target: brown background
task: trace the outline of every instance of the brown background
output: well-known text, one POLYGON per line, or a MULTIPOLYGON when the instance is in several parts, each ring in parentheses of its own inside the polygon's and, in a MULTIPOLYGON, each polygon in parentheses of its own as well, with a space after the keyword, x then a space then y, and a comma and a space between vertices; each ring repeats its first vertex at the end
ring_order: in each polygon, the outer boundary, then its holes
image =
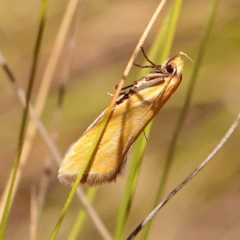
MULTIPOLYGON (((78 27, 78 31, 63 110, 58 147, 63 155, 71 143, 75 140, 109 103, 110 98, 105 91, 112 92, 120 78, 129 58, 159 1, 115 1, 100 0, 89 1, 84 6, 80 4, 79 12, 81 21, 78 27)), ((170 178, 164 195, 169 192, 193 170, 197 167, 216 145, 235 119, 240 109, 240 81, 239 76, 240 24, 240 1, 221 1, 218 10, 194 93, 193 101, 178 143, 170 178)), ((238 129, 209 165, 173 199, 164 208, 155 219, 154 228, 149 239, 194 239, 240 239, 240 210, 239 206, 240 196, 239 174, 240 168, 240 130, 238 129)), ((127 230, 128 234, 150 211, 171 137, 182 105, 193 67, 192 63, 186 60, 181 86, 156 118, 148 144, 127 230)), ((21 86, 26 87, 37 30, 40 1, 11 1, 0 2, 0 49, 3 53, 21 86)), ((0 69, 0 111, 1 115, 0 122, 0 191, 2 192, 8 179, 15 155, 19 131, 22 109, 3 71, 0 69)), ((9 224, 7 239, 23 239, 27 235, 29 226, 30 193, 32 185, 38 187, 42 173, 47 150, 41 136, 37 135, 29 159, 23 171, 23 175, 13 207, 9 224)), ((193 1, 184 1, 171 53, 184 51, 195 60, 211 6, 211 1, 193 1)), ((54 164, 54 171, 45 205, 39 221, 38 239, 48 239, 53 229, 70 189, 64 185, 60 185, 57 179, 57 168, 54 164)), ((113 234, 115 229, 118 211, 125 187, 126 176, 113 184, 100 187, 94 206, 109 230, 113 234)), ((40 63, 33 95, 34 100, 68 1, 58 1, 51 1, 43 42, 40 63)), ((42 120, 51 131, 51 121, 56 104, 59 83, 63 74, 69 51, 65 44, 48 98, 42 120)), ((58 235, 58 239, 66 239, 74 222, 80 202, 75 198, 58 235)), ((162 21, 168 10, 168 3, 151 32, 144 46, 147 53, 161 25, 162 21)), ((91 221, 87 219, 81 239, 101 239, 91 221)), ((138 69, 133 68, 127 81, 128 84, 133 81, 138 69)), ((69 31, 71 36, 76 20, 69 31)), ((141 62, 142 58, 140 55, 136 62, 141 62)), ((127 175, 129 168, 129 163, 126 170, 127 175)))

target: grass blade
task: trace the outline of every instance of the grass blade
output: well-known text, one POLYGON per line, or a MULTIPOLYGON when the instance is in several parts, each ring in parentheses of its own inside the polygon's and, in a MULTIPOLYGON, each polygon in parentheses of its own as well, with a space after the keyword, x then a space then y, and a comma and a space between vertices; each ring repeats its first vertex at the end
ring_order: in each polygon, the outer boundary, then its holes
POLYGON ((4 239, 6 232, 9 217, 11 206, 13 192, 15 183, 20 162, 22 151, 23 146, 25 137, 25 133, 27 128, 27 122, 29 110, 29 104, 35 79, 36 71, 38 63, 41 44, 46 20, 46 16, 48 8, 48 0, 43 0, 40 12, 40 19, 38 33, 35 46, 34 49, 33 58, 30 76, 28 84, 26 99, 26 106, 23 112, 19 136, 18 146, 16 156, 15 158, 11 176, 10 187, 8 192, 1 223, 0 228, 0 240, 4 239))

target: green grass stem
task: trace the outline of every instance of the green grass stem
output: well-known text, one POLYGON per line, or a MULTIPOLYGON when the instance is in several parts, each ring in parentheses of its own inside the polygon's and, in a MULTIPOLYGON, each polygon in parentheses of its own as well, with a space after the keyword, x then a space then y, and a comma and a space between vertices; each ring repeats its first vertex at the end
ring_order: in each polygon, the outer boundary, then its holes
MULTIPOLYGON (((212 3, 212 8, 208 18, 204 33, 203 38, 200 45, 196 61, 195 62, 193 71, 190 82, 188 87, 187 92, 182 109, 180 114, 179 119, 172 138, 167 155, 163 172, 158 190, 154 201, 153 208, 155 208, 159 202, 164 190, 169 174, 172 164, 177 143, 180 133, 190 105, 193 93, 194 88, 198 74, 199 70, 201 66, 204 54, 206 50, 207 44, 212 27, 218 4, 220 0, 214 0, 212 3)), ((147 226, 144 235, 143 239, 145 240, 147 239, 151 229, 153 221, 151 221, 147 226)))
POLYGON ((26 105, 23 111, 23 113, 20 128, 18 144, 17 151, 15 158, 11 175, 10 187, 8 192, 1 223, 0 228, 0 240, 3 240, 5 237, 7 227, 11 208, 11 204, 14 186, 15 185, 17 173, 19 168, 22 151, 23 146, 25 138, 25 134, 27 127, 27 122, 29 110, 29 103, 31 98, 33 86, 34 86, 36 72, 38 64, 40 49, 42 41, 46 18, 48 7, 48 0, 43 0, 41 6, 40 14, 39 27, 36 41, 33 54, 33 59, 31 69, 30 76, 27 89, 26 98, 26 105))

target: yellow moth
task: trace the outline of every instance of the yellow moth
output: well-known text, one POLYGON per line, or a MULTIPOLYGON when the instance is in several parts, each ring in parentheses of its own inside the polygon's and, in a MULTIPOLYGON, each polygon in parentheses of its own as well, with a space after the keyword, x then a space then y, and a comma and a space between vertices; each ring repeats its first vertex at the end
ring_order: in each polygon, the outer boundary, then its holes
MULTIPOLYGON (((113 109, 112 115, 108 123, 88 169, 83 176, 81 183, 86 183, 91 186, 97 185, 109 182, 116 181, 117 177, 121 174, 127 159, 127 153, 132 145, 148 124, 155 116, 178 87, 181 82, 182 77, 183 61, 180 57, 182 52, 176 54, 168 59, 161 65, 156 65, 148 59, 143 51, 144 56, 152 65, 139 67, 146 67, 154 69, 142 78, 131 85, 122 89, 121 93, 117 100, 113 109)), ((98 130, 103 120, 106 110, 105 109, 99 116, 87 129, 83 134, 68 150, 61 164, 58 177, 61 183, 73 183, 76 179, 81 169, 98 130)))

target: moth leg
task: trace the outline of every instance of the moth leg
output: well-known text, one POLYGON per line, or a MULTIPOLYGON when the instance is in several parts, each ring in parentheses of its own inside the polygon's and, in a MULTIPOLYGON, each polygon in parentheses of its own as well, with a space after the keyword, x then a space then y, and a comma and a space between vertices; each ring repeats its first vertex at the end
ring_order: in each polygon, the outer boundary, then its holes
POLYGON ((122 88, 121 90, 125 90, 134 86, 135 83, 134 83, 132 84, 131 84, 122 88))
POLYGON ((143 133, 146 141, 147 143, 148 139, 146 135, 145 129, 144 128, 143 133))
POLYGON ((143 55, 148 62, 152 64, 152 66, 159 66, 155 64, 147 57, 147 56, 145 52, 143 47, 142 46, 140 47, 143 54, 143 55))
POLYGON ((143 66, 139 64, 133 63, 133 65, 138 67, 141 68, 155 68, 155 64, 154 67, 152 64, 151 66, 149 65, 143 66))
POLYGON ((165 81, 162 77, 161 78, 157 78, 153 81, 146 83, 141 86, 137 87, 133 89, 130 89, 136 93, 142 90, 153 86, 160 83, 164 83, 165 81))
MULTIPOLYGON (((135 80, 133 83, 134 84, 131 84, 122 88, 121 90, 125 90, 130 88, 134 86, 136 82, 135 80)), ((118 85, 117 86, 116 84, 115 89, 117 89, 118 85)), ((121 92, 120 94, 122 94, 121 92)))

